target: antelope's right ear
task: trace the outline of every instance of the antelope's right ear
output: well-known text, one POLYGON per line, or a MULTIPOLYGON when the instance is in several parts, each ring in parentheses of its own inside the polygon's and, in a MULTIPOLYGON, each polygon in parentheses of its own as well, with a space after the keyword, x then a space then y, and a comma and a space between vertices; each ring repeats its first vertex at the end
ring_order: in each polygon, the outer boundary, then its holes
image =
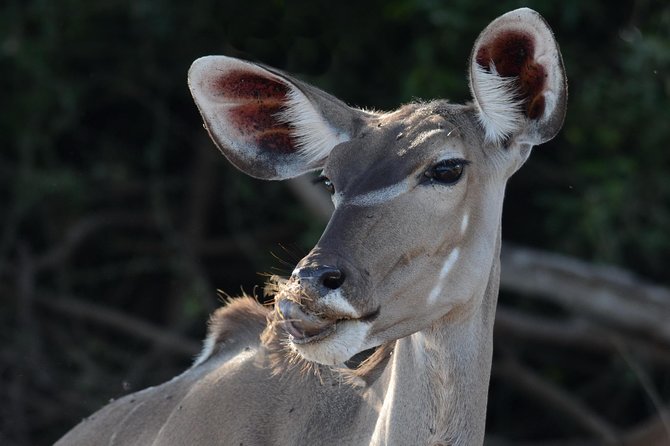
POLYGON ((567 94, 567 84, 560 50, 551 30, 542 17, 536 12, 526 7, 507 13, 496 19, 483 30, 474 44, 470 62, 470 86, 478 111, 479 120, 484 128, 487 141, 498 144, 504 140, 532 146, 553 138, 562 126, 566 112, 567 94))
POLYGON ((337 99, 317 89, 279 72, 244 61, 224 56, 208 56, 195 60, 188 73, 189 88, 203 118, 205 126, 215 144, 231 163, 244 172, 254 177, 264 179, 286 179, 320 168, 331 151, 337 144, 349 140, 358 119, 363 116, 363 112, 349 107, 337 99))

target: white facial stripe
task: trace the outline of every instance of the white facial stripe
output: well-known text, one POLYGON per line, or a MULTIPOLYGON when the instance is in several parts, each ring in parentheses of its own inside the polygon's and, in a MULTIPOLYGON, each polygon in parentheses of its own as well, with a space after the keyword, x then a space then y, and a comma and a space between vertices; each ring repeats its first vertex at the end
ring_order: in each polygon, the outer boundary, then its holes
POLYGON ((463 235, 467 229, 469 222, 469 214, 465 213, 462 220, 460 229, 461 235, 463 235))
POLYGON ((439 278, 441 282, 446 276, 454 265, 459 256, 460 252, 459 247, 455 247, 451 252, 443 265, 442 269, 441 269, 439 278))
POLYGON ((396 197, 409 191, 410 189, 410 181, 406 179, 393 185, 389 186, 356 196, 346 202, 348 204, 358 206, 374 206, 388 201, 396 197))
POLYGON ((442 291, 443 287, 443 282, 446 277, 455 264, 458 259, 460 252, 459 248, 454 248, 450 253, 443 265, 441 269, 437 283, 433 289, 432 289, 428 299, 429 303, 433 303, 438 298, 442 291))
POLYGON ((340 289, 330 292, 320 299, 319 304, 341 315, 355 319, 362 317, 347 300, 342 295, 340 289))
POLYGON ((419 145, 423 144, 430 138, 435 135, 444 134, 443 129, 433 129, 422 133, 418 135, 410 145, 408 149, 413 149, 419 145))

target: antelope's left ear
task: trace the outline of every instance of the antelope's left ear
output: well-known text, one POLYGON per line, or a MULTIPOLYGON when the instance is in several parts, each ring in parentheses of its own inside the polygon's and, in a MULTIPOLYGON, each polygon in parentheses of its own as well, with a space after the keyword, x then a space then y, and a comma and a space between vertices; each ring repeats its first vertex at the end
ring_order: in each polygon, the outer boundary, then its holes
POLYGON ((566 111, 567 95, 567 85, 561 53, 550 28, 538 13, 528 8, 521 8, 502 15, 485 28, 475 42, 470 59, 470 87, 478 112, 479 119, 485 131, 485 137, 488 142, 499 144, 505 140, 530 146, 543 143, 553 138, 562 127, 566 111))
POLYGON ((280 180, 297 176, 322 167, 333 148, 343 142, 348 141, 367 116, 365 112, 349 107, 338 99, 318 89, 276 70, 238 59, 224 56, 207 56, 196 60, 190 68, 188 77, 190 90, 202 116, 206 128, 215 144, 231 163, 244 172, 256 178, 280 180))

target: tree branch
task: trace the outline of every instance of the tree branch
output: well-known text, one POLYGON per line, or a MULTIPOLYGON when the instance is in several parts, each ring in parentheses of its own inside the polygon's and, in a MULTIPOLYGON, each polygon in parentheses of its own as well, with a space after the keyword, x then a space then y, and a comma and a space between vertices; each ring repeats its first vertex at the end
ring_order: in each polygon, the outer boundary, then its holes
POLYGON ((120 331, 140 339, 148 341, 161 346, 179 355, 190 356, 197 354, 200 349, 199 343, 183 337, 175 333, 161 329, 140 319, 125 314, 119 311, 71 297, 61 297, 54 298, 39 298, 36 302, 54 311, 74 317, 101 324, 120 331))
POLYGON ((47 252, 36 258, 34 267, 36 271, 39 271, 57 266, 68 258, 76 248, 77 248, 89 237, 98 231, 111 226, 126 225, 136 225, 142 223, 146 223, 147 219, 143 216, 135 214, 112 212, 105 212, 89 217, 83 219, 71 226, 64 236, 62 242, 47 252))
POLYGON ((623 444, 625 446, 667 446, 670 442, 670 427, 667 420, 670 420, 670 412, 666 409, 657 416, 643 422, 626 435, 623 444))
POLYGON ((539 376, 509 356, 496 364, 492 372, 503 377, 509 382, 530 395, 536 400, 542 400, 548 405, 570 417, 574 422, 599 438, 606 444, 618 444, 618 433, 609 423, 567 392, 543 379, 539 376))
POLYGON ((556 254, 520 247, 508 243, 503 246, 502 256, 501 288, 514 291, 538 299, 546 300, 606 323, 638 333, 666 344, 670 344, 670 297, 670 290, 648 283, 625 270, 613 267, 596 266, 584 261, 556 254))
POLYGON ((499 305, 496 313, 495 326, 495 337, 513 336, 527 339, 533 342, 550 344, 559 346, 610 354, 621 354, 619 345, 624 345, 636 353, 666 366, 670 366, 670 352, 667 348, 658 346, 648 341, 643 341, 631 336, 622 336, 617 333, 600 327, 584 318, 563 320, 551 319, 530 314, 512 309, 504 305, 499 305))

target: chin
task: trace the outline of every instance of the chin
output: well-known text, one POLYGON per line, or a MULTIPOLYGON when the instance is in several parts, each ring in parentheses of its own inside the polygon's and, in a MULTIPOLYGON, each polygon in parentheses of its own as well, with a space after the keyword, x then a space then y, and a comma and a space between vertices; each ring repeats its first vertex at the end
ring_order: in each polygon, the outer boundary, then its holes
POLYGON ((334 330, 326 336, 315 339, 307 338, 298 342, 291 337, 289 338, 291 347, 301 356, 308 361, 330 366, 339 366, 356 354, 368 348, 367 335, 370 328, 370 323, 364 322, 357 320, 345 320, 337 323, 334 330))

